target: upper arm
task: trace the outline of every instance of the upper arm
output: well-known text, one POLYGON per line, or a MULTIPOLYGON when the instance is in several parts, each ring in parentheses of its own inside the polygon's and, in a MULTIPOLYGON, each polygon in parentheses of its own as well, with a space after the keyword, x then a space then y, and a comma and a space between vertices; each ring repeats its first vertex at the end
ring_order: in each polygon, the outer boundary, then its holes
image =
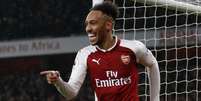
POLYGON ((70 78, 68 82, 70 85, 77 85, 78 88, 80 88, 80 87, 83 83, 84 80, 87 73, 87 68, 85 58, 86 57, 85 54, 84 54, 80 51, 79 51, 76 56, 72 70, 70 78))
POLYGON ((136 55, 137 61, 139 63, 147 67, 151 67, 155 62, 156 64, 156 60, 152 53, 142 42, 136 41, 136 45, 134 46, 136 46, 134 51, 136 55))

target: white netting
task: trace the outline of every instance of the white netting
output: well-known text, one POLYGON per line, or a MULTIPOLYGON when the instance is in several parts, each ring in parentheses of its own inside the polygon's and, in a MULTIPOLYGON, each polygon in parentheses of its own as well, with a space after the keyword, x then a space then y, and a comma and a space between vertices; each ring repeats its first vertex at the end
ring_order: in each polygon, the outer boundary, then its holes
MULTIPOLYGON (((120 12, 119 18, 116 20, 115 33, 121 37, 128 39, 136 39, 144 42, 147 46, 153 53, 157 59, 160 67, 161 81, 161 90, 160 95, 161 101, 201 101, 201 14, 200 10, 201 1, 197 0, 177 0, 176 2, 173 0, 136 0, 115 0, 115 3, 118 5, 120 12), (171 1, 172 3, 167 2, 171 1)), ((149 85, 146 70, 142 69, 140 75, 139 89, 140 97, 140 101, 149 101, 149 85)))

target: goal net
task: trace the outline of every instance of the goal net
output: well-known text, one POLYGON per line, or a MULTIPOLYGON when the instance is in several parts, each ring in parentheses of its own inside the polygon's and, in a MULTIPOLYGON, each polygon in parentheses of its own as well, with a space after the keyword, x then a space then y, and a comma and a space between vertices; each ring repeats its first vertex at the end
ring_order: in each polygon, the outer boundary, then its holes
MULTIPOLYGON (((116 24, 114 30, 115 34, 125 39, 134 39, 142 41, 152 52, 157 59, 160 67, 161 82, 161 86, 160 97, 161 101, 200 101, 201 97, 201 1, 199 0, 135 0, 114 0, 114 2, 118 7, 120 11, 119 17, 116 21, 116 24)), ((149 81, 147 74, 146 69, 140 67, 140 72, 139 74, 140 78, 139 87, 140 101, 149 101, 149 81)))

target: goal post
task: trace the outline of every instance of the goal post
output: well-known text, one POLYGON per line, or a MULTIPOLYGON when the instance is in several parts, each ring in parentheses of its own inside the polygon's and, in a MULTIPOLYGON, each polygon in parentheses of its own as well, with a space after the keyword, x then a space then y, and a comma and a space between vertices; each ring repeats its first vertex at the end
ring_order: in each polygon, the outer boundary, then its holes
POLYGON ((185 12, 194 12, 200 14, 201 14, 201 6, 195 5, 188 3, 179 1, 171 0, 133 0, 133 1, 141 3, 145 3, 151 5, 149 4, 154 5, 166 5, 164 6, 168 8, 166 9, 177 9, 178 11, 185 12))
MULTIPOLYGON (((152 52, 157 59, 160 68, 161 82, 160 101, 199 101, 201 98, 201 5, 201 1, 189 0, 178 1, 170 0, 114 0, 115 4, 117 4, 120 14, 116 21, 114 29, 114 33, 120 37, 125 39, 134 40, 139 40, 143 42, 152 52)), ((139 87, 140 101, 149 101, 149 80, 147 74, 147 70, 144 68, 140 68, 139 79, 139 87)))

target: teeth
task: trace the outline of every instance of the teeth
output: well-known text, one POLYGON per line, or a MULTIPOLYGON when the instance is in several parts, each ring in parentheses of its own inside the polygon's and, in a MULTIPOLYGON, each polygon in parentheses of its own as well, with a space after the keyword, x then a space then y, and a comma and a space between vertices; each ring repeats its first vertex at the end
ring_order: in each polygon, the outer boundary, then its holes
POLYGON ((94 37, 96 35, 89 33, 88 34, 89 37, 94 37))

